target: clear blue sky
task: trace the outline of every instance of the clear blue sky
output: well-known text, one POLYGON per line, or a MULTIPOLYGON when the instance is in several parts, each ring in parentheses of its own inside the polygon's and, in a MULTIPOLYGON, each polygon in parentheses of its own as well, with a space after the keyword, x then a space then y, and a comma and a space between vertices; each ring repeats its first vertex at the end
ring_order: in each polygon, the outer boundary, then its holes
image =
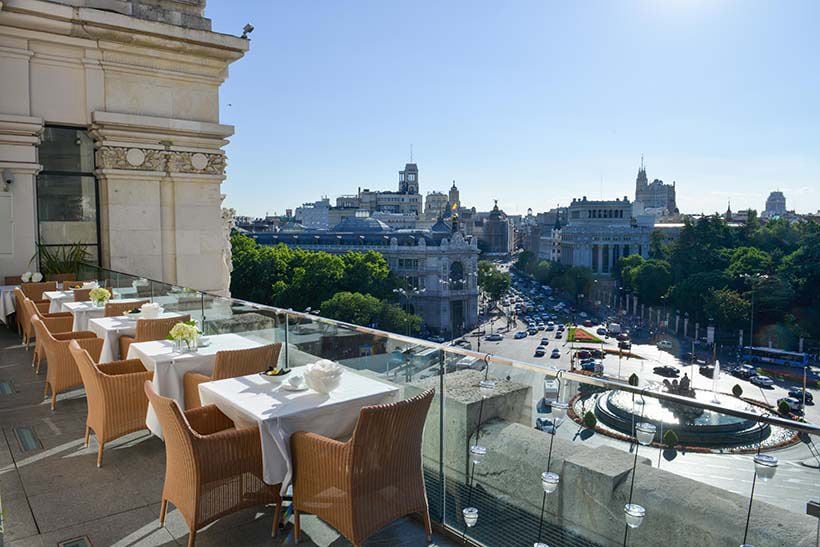
POLYGON ((648 177, 677 182, 678 204, 684 212, 724 211, 729 198, 734 210, 751 206, 760 210, 770 189, 784 190, 789 208, 804 212, 820 210, 820 1, 663 0, 555 2, 544 0, 446 0, 208 0, 207 12, 216 31, 239 34, 246 21, 255 25, 249 53, 233 66, 221 93, 221 120, 237 127, 230 145, 226 204, 250 216, 278 212, 321 197, 355 193, 357 187, 388 189, 397 186, 397 173, 408 159, 411 143, 420 171, 421 192, 447 189, 455 178, 466 204, 486 211, 495 199, 510 214, 544 210, 582 195, 607 199, 634 194, 634 181, 641 154, 645 154, 648 177))

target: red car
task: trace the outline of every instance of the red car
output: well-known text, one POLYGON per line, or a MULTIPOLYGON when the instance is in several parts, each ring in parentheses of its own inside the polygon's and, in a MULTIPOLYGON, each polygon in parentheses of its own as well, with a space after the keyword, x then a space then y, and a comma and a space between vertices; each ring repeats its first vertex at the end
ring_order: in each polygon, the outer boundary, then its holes
POLYGON ((591 327, 595 324, 589 319, 588 319, 584 321, 583 324, 586 327, 591 327))

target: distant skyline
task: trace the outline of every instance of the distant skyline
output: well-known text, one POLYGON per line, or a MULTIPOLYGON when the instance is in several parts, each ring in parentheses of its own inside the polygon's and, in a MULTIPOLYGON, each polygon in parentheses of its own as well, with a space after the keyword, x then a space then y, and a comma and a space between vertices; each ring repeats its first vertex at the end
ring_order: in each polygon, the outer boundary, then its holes
POLYGON ((455 178, 466 204, 488 211, 496 198, 509 214, 546 210, 585 195, 590 199, 633 198, 636 173, 643 153, 649 180, 677 181, 677 203, 682 212, 723 212, 731 199, 732 209, 763 209, 769 192, 778 189, 785 193, 788 208, 802 213, 820 211, 820 73, 816 56, 820 41, 813 25, 820 19, 820 2, 641 0, 618 2, 557 3, 529 0, 506 3, 458 0, 450 2, 315 1, 290 3, 253 0, 234 2, 210 0, 207 11, 216 31, 239 34, 247 21, 254 25, 249 53, 233 66, 221 93, 221 122, 237 126, 228 148, 227 205, 252 216, 284 211, 321 197, 355 193, 357 188, 396 189, 398 172, 412 155, 419 166, 421 192, 446 191, 455 178))

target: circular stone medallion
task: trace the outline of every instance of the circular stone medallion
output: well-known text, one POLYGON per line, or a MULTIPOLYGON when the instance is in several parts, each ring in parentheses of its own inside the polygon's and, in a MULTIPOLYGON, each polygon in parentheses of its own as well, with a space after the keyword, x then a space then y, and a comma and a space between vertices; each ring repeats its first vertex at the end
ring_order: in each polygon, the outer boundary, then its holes
POLYGON ((202 170, 206 168, 208 163, 208 160, 205 154, 200 153, 196 153, 191 156, 191 162, 193 167, 198 170, 202 170))
POLYGON ((140 166, 144 163, 145 159, 145 154, 142 150, 135 148, 129 148, 126 154, 126 161, 132 166, 136 167, 140 166))

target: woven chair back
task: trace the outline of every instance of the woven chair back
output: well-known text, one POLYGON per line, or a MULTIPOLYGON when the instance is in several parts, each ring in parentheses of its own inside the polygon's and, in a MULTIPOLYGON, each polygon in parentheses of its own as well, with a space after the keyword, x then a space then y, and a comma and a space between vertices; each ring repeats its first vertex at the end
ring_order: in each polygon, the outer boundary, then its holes
POLYGON ((218 380, 248 375, 264 371, 271 365, 276 366, 281 349, 281 343, 277 343, 248 349, 217 351, 212 380, 218 380))

